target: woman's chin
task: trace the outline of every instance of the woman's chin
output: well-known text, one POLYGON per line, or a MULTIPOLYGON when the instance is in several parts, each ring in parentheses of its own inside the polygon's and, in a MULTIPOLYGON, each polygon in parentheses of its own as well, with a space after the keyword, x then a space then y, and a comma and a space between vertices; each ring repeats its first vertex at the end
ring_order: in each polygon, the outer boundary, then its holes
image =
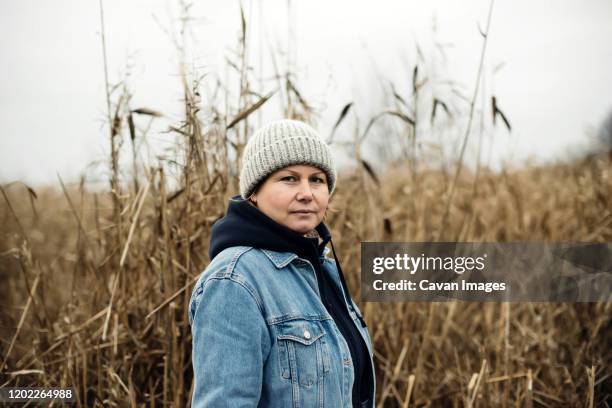
POLYGON ((301 234, 305 234, 313 230, 316 226, 316 225, 313 226, 311 222, 293 222, 286 226, 290 229, 296 232, 301 234))

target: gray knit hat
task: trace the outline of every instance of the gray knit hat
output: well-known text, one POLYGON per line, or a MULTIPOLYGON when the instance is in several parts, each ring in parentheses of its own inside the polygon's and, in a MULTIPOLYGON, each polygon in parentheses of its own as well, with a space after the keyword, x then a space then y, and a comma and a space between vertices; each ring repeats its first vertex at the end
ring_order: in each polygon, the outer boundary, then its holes
POLYGON ((330 195, 335 188, 336 173, 330 149, 315 130, 311 126, 299 121, 286 119, 272 122, 259 129, 248 141, 242 156, 242 169, 240 175, 240 193, 243 198, 247 199, 253 192, 259 183, 263 181, 272 173, 287 166, 299 164, 309 164, 317 167, 326 173, 330 195))

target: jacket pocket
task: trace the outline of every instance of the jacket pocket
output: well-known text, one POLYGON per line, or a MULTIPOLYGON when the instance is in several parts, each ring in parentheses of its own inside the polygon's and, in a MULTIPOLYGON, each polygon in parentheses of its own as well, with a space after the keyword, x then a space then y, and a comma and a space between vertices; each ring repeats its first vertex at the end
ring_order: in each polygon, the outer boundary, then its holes
POLYGON ((299 388, 308 390, 316 388, 318 384, 322 383, 324 375, 330 370, 329 354, 326 342, 326 335, 319 321, 297 319, 282 323, 277 326, 278 331, 277 340, 281 378, 291 381, 295 389, 296 384, 299 388))

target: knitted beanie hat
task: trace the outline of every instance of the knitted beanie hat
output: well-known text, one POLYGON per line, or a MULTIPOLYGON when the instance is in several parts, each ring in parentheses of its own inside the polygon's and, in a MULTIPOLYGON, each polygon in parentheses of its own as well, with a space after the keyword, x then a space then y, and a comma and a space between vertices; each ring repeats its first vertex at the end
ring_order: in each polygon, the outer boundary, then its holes
POLYGON ((242 156, 242 169, 240 175, 240 194, 245 200, 251 195, 260 182, 264 181, 270 174, 280 169, 291 165, 302 164, 312 165, 319 168, 326 173, 330 195, 334 190, 336 178, 336 172, 329 147, 312 127, 300 121, 286 119, 272 122, 259 129, 248 141, 242 156))

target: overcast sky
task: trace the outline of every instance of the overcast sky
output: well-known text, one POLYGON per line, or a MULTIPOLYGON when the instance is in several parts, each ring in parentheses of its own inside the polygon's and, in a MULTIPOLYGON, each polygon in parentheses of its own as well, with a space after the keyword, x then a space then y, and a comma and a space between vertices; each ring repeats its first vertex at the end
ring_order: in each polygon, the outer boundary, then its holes
MULTIPOLYGON (((355 112, 365 115, 372 106, 384 107, 371 100, 382 89, 386 80, 393 81, 403 95, 408 96, 411 71, 417 61, 416 44, 423 50, 427 75, 438 79, 437 87, 444 97, 445 79, 454 81, 467 97, 473 92, 482 40, 477 27, 485 27, 489 1, 458 2, 451 0, 420 1, 382 0, 376 2, 327 0, 293 1, 289 14, 286 0, 244 1, 252 53, 250 61, 256 72, 270 73, 270 48, 286 50, 288 33, 293 39, 291 50, 302 92, 317 109, 321 131, 327 133, 345 102, 356 101, 355 112), (260 65, 259 50, 263 45, 264 53, 260 65)), ((76 177, 92 160, 107 160, 108 130, 104 127, 105 101, 98 1, 43 1, 23 0, 0 5, 0 44, 3 74, 0 78, 0 122, 2 126, 0 145, 0 182, 20 180, 35 184, 56 181, 56 172, 68 179, 76 177)), ((543 161, 560 157, 582 145, 612 107, 612 0, 560 0, 556 1, 496 0, 494 7, 484 72, 486 93, 495 95, 513 126, 512 135, 502 129, 495 129, 495 161, 511 156, 522 161, 531 155, 543 161)), ((115 82, 129 72, 129 85, 133 94, 132 107, 145 106, 165 112, 168 123, 180 119, 181 108, 176 53, 164 30, 176 23, 177 2, 164 0, 104 1, 110 81, 115 82)), ((225 60, 236 45, 240 25, 238 1, 197 1, 190 14, 201 18, 194 27, 190 61, 201 72, 223 75, 225 60)), ((157 130, 150 140, 163 146, 169 137, 157 130)), ((278 102, 271 101, 264 119, 273 117, 278 102)), ((344 131, 351 133, 355 124, 346 124, 344 131)))

